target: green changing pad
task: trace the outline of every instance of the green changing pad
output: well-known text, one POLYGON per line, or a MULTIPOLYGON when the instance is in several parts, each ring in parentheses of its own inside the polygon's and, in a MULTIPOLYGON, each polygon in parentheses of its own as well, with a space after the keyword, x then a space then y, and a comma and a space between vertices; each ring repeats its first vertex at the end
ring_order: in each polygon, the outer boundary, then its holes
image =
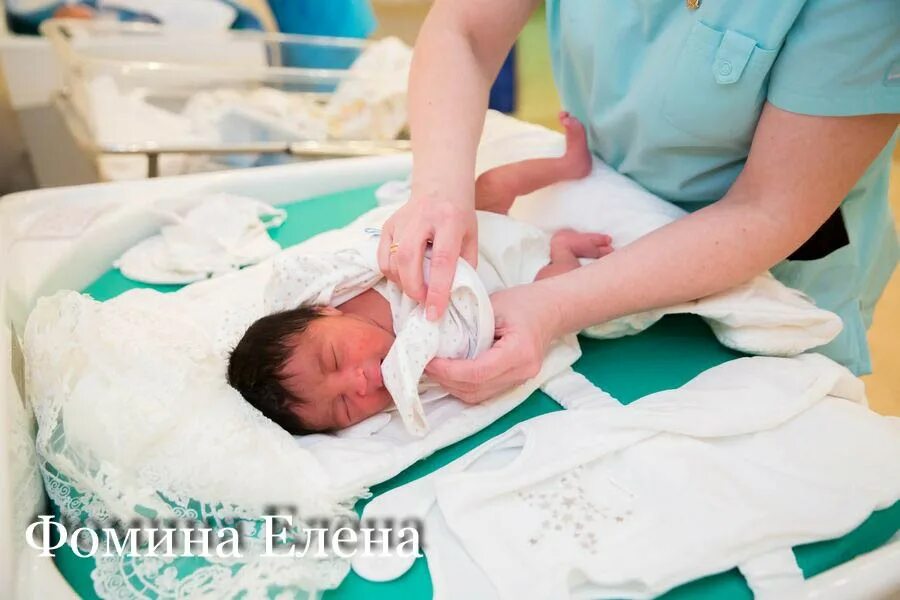
MULTIPOLYGON (((680 386, 703 371, 741 355, 721 346, 701 319, 693 316, 669 316, 639 335, 606 341, 581 338, 583 355, 574 368, 625 404, 650 393, 680 386)), ((272 236, 282 246, 293 245, 319 232, 344 226, 363 212, 375 206, 373 186, 315 198, 287 206, 288 219, 272 236)), ((881 546, 900 528, 900 506, 899 502, 890 508, 875 513, 861 526, 839 539, 794 548, 806 578, 881 546)), ((521 421, 561 408, 545 394, 536 392, 518 407, 484 430, 419 462, 394 478, 375 487, 372 492, 377 495, 430 473, 521 421)), ((370 583, 351 572, 339 588, 324 594, 327 600, 395 598, 432 598, 432 590, 425 558, 419 558, 411 570, 394 582, 370 583)), ((663 598, 724 599, 753 598, 738 570, 734 569, 678 587, 663 598)), ((66 544, 57 551, 57 566, 78 594, 85 598, 97 598, 91 578, 93 558, 78 558, 66 544)), ((100 300, 106 300, 135 287, 151 287, 125 279, 117 270, 110 270, 83 291, 100 300)), ((161 291, 174 291, 179 286, 152 286, 161 291)))

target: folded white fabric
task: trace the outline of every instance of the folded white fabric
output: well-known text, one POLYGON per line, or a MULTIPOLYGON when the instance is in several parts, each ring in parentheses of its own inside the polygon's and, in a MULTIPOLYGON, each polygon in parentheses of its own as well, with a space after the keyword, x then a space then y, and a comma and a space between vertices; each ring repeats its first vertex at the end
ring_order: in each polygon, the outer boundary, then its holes
POLYGON ((159 234, 143 240, 124 253, 114 264, 129 279, 154 284, 184 284, 204 279, 256 263, 279 252, 281 247, 268 236, 267 229, 281 225, 286 217, 286 211, 254 199, 226 194, 215 194, 200 200, 182 216, 178 213, 156 209, 156 213, 169 220, 173 224, 163 226, 159 234))
MULTIPOLYGON (((707 371, 679 389, 653 394, 624 407, 601 401, 524 422, 431 475, 375 499, 366 507, 362 518, 423 517, 428 535, 425 539, 435 598, 652 598, 688 581, 739 566, 759 593, 784 593, 798 581, 790 550, 795 545, 837 537, 857 526, 874 510, 890 506, 900 498, 900 468, 892 458, 900 452, 900 419, 879 416, 865 408, 863 384, 845 369, 819 355, 803 355, 792 359, 755 357, 735 360, 707 371)), ((410 560, 399 557, 358 557, 353 566, 364 576, 380 580, 402 575, 410 560)))
MULTIPOLYGON (((582 334, 600 338, 612 338, 637 333, 650 326, 666 314, 691 313, 701 316, 709 323, 720 342, 733 349, 753 354, 791 356, 829 342, 841 331, 842 323, 838 316, 828 311, 816 308, 812 300, 800 292, 786 287, 767 272, 737 287, 699 300, 628 316, 587 328, 582 334)), ((549 232, 564 228, 605 233, 611 236, 615 247, 619 248, 685 215, 685 211, 657 197, 595 158, 592 172, 583 179, 556 184, 517 199, 510 212, 510 216, 533 224, 549 232)), ((528 124, 494 112, 489 112, 479 149, 477 171, 481 173, 500 165, 525 159, 563 154, 565 146, 563 135, 536 125, 528 124)))

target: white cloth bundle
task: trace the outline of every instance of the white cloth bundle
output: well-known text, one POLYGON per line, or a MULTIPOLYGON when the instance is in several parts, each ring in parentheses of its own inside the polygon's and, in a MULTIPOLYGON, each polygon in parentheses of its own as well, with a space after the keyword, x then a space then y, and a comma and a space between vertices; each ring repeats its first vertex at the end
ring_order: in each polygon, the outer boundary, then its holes
MULTIPOLYGON (((612 338, 637 333, 647 328, 666 314, 691 313, 701 316, 709 323, 720 342, 728 347, 751 354, 791 356, 827 343, 836 337, 842 327, 841 319, 829 311, 816 308, 812 300, 799 291, 788 288, 766 272, 735 288, 694 301, 624 317, 588 328, 583 333, 591 337, 612 338)), ((582 231, 602 232, 611 236, 615 247, 620 248, 686 214, 683 210, 657 197, 595 158, 593 172, 583 179, 559 183, 517 199, 510 212, 510 216, 531 223, 549 232, 567 227, 582 231)), ((564 135, 493 112, 489 112, 479 149, 477 171, 481 173, 497 166, 531 158, 561 155, 565 147, 564 135)))
POLYGON ((255 199, 225 194, 215 194, 201 199, 183 215, 158 209, 158 213, 172 223, 161 228, 160 234, 145 239, 128 250, 114 264, 128 279, 153 284, 184 284, 204 279, 256 263, 280 251, 280 246, 269 237, 267 229, 277 227, 286 219, 286 211, 255 199))
MULTIPOLYGON (((426 545, 435 598, 651 598, 689 581, 739 566, 755 592, 791 598, 790 588, 803 580, 790 547, 840 536, 860 524, 874 510, 888 507, 900 498, 900 468, 893 459, 900 451, 900 419, 881 417, 866 409, 862 382, 835 363, 817 354, 792 358, 744 358, 710 369, 679 389, 653 394, 622 408, 594 387, 595 403, 585 401, 579 409, 547 414, 520 424, 431 475, 381 496, 367 505, 362 518, 417 517, 425 519, 426 545)), ((409 558, 356 556, 353 568, 367 579, 386 580, 399 576, 412 564, 409 558)), ((547 382, 546 391, 578 388, 569 372, 547 382)))

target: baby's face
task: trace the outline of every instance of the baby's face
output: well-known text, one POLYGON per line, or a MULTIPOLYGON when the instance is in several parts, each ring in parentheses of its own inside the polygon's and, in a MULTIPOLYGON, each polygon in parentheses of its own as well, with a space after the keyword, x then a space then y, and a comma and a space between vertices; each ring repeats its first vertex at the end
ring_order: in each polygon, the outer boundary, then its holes
POLYGON ((394 341, 394 336, 373 322, 359 316, 341 313, 330 308, 327 314, 311 323, 294 348, 284 367, 284 385, 292 393, 303 400, 293 410, 310 429, 318 431, 341 429, 361 421, 390 407, 394 402, 382 383, 381 364, 394 341))

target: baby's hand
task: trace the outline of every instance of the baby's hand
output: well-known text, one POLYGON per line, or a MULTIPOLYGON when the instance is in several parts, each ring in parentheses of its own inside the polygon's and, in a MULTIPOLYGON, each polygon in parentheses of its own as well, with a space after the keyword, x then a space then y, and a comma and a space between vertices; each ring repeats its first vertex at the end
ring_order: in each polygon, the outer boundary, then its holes
POLYGON ((611 237, 605 234, 593 233, 584 233, 569 229, 564 229, 556 232, 551 239, 551 256, 564 253, 573 255, 577 258, 600 258, 612 252, 611 237))

